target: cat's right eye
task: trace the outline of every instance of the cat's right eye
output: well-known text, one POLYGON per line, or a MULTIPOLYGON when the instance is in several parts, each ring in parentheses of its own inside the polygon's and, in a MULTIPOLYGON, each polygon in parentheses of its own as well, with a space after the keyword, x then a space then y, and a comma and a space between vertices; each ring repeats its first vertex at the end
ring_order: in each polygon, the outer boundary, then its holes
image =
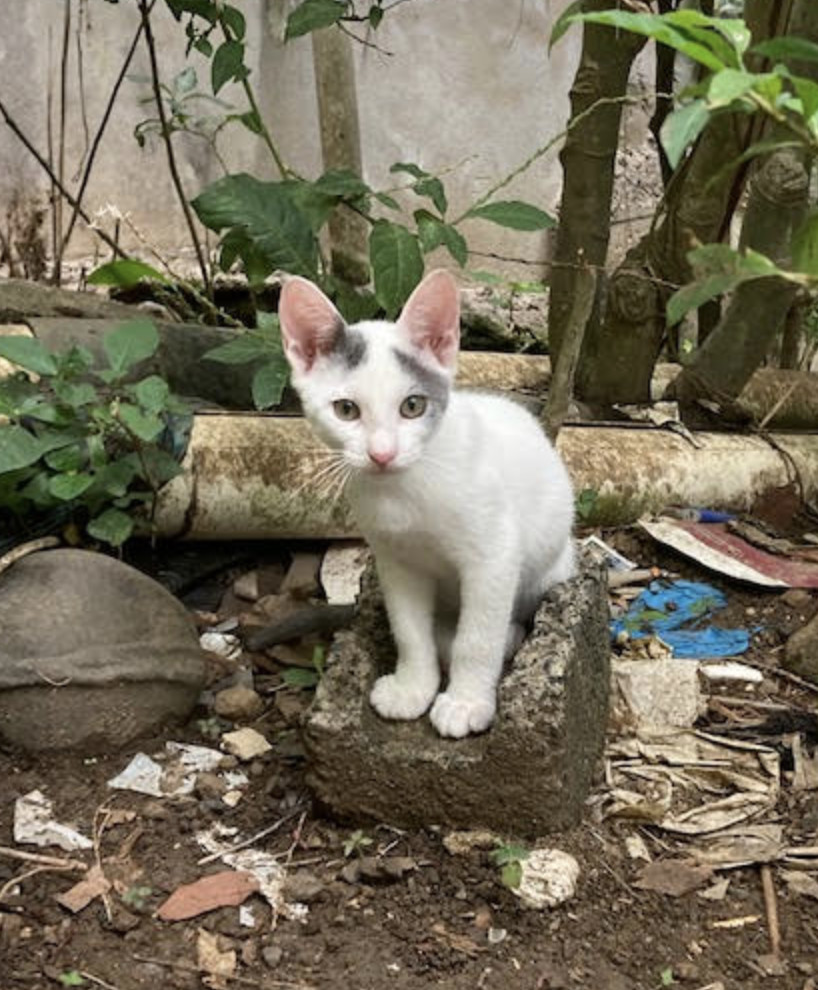
POLYGON ((360 416, 360 410, 357 404, 351 400, 345 399, 340 399, 333 402, 333 407, 336 415, 340 420, 349 421, 357 420, 360 416))

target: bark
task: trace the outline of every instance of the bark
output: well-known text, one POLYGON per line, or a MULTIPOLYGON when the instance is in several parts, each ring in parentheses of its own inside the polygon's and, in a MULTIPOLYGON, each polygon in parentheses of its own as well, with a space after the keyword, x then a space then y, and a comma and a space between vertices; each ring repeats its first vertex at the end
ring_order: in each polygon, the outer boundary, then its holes
MULTIPOLYGON (((324 170, 343 168, 362 176, 362 162, 355 71, 350 39, 335 26, 312 33, 314 71, 318 102, 324 170)), ((331 247, 331 261, 334 274, 353 284, 364 285, 369 281, 368 250, 368 225, 362 217, 348 208, 342 208, 333 212, 328 224, 331 247)))
MULTIPOLYGON (((597 100, 624 97, 631 65, 646 39, 627 32, 615 33, 608 27, 585 24, 581 57, 570 95, 572 121, 560 157, 564 175, 559 227, 553 260, 549 315, 549 349, 555 360, 558 356, 584 266, 603 267, 606 259, 610 231, 610 219, 615 159, 623 102, 605 103, 578 120, 597 100)), ((585 8, 589 13, 617 7, 615 0, 589 0, 585 8)))
MULTIPOLYGON (((798 286, 783 279, 765 278, 745 283, 736 290, 721 322, 697 351, 676 382, 675 394, 684 403, 705 399, 727 404, 736 398, 769 352, 798 293, 798 286)), ((787 266, 792 231, 802 217, 807 201, 809 174, 802 157, 791 151, 780 151, 769 156, 758 169, 754 177, 742 230, 742 245, 765 253, 780 265, 787 266)))
MULTIPOLYGON (((651 376, 665 336, 665 304, 675 287, 689 281, 692 275, 686 257, 693 241, 705 243, 722 240, 744 185, 745 169, 738 165, 732 170, 724 166, 738 159, 748 145, 757 139, 757 125, 737 115, 715 117, 704 131, 692 153, 681 164, 668 184, 661 221, 632 249, 609 281, 604 322, 592 322, 587 335, 577 380, 578 396, 597 405, 648 402, 651 376)), ((768 0, 747 0, 746 19, 756 42, 770 35, 779 25, 771 20, 768 0)))

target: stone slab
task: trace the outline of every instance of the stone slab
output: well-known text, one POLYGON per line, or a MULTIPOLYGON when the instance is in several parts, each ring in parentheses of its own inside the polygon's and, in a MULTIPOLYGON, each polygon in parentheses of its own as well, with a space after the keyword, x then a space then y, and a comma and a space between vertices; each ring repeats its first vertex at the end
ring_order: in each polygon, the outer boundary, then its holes
POLYGON ((76 549, 60 549, 32 554, 20 560, 0 577, 0 739, 30 750, 74 748, 86 751, 109 751, 155 730, 168 721, 187 717, 195 704, 206 674, 194 622, 181 604, 154 580, 120 561, 104 555, 76 549))
POLYGON ((403 827, 438 825, 465 828, 486 827, 507 835, 534 836, 568 828, 579 822, 603 746, 606 727, 609 686, 609 656, 608 607, 605 575, 600 565, 584 559, 580 576, 550 591, 536 615, 533 629, 500 682, 497 719, 487 733, 461 740, 445 740, 436 735, 427 718, 405 723, 382 721, 367 702, 374 678, 392 668, 395 656, 386 616, 371 572, 366 576, 354 627, 337 635, 304 727, 309 784, 320 804, 340 819, 359 822, 380 821, 403 827))

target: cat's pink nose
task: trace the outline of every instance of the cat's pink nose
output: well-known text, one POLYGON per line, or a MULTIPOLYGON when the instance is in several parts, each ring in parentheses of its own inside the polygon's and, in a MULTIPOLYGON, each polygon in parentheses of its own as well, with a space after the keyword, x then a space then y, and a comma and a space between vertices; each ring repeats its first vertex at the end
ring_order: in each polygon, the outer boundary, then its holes
POLYGON ((393 449, 370 449, 369 454, 370 460, 380 468, 385 468, 395 459, 397 451, 393 449))

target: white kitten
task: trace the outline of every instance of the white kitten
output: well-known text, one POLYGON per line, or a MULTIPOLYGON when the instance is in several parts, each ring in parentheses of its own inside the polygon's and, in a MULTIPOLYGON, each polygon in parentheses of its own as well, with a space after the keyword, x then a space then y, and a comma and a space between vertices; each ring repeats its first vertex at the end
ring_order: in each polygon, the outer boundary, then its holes
POLYGON ((456 284, 446 271, 434 271, 415 289, 396 324, 376 320, 348 326, 326 296, 307 280, 293 276, 284 285, 279 310, 284 346, 306 415, 321 438, 336 451, 348 478, 346 493, 361 529, 372 548, 399 656, 395 672, 377 679, 370 696, 371 704, 384 719, 416 719, 431 707, 430 719, 441 736, 460 737, 487 729, 496 713, 496 691, 504 660, 515 651, 547 587, 574 574, 573 493, 565 468, 533 417, 510 399, 452 390, 459 339, 459 302, 456 284), (448 669, 448 684, 440 694, 441 664, 448 669))

